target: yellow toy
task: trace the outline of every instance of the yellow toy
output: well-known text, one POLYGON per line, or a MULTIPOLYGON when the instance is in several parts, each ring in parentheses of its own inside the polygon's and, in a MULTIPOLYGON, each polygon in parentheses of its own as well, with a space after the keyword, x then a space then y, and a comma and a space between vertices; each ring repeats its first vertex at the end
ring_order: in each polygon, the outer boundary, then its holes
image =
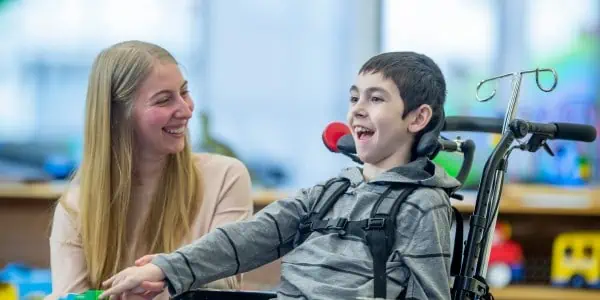
POLYGON ((5 283, 0 283, 0 300, 18 300, 18 295, 16 290, 12 285, 5 283))
POLYGON ((562 287, 591 288, 600 289, 600 231, 592 231, 590 232, 572 232, 560 234, 554 241, 551 271, 551 281, 553 285, 562 287))

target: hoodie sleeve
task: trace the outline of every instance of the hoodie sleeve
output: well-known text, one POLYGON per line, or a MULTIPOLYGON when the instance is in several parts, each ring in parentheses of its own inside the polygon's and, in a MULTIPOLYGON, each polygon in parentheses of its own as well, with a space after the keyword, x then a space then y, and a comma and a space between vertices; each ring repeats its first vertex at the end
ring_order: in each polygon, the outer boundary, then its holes
POLYGON ((171 295, 175 295, 191 289, 198 288, 205 284, 222 278, 249 271, 260 266, 273 261, 284 255, 292 249, 299 222, 303 216, 307 214, 312 201, 311 195, 317 186, 310 189, 305 189, 298 192, 296 196, 274 202, 260 211, 249 220, 226 225, 211 232, 196 241, 169 254, 162 254, 155 257, 152 263, 158 266, 165 273, 168 288, 171 295))
POLYGON ((409 198, 408 205, 403 205, 404 209, 399 215, 395 250, 391 260, 399 261, 409 269, 409 275, 405 287, 406 299, 422 300, 431 299, 450 299, 450 243, 452 211, 448 198, 443 191, 435 189, 421 189, 409 198))

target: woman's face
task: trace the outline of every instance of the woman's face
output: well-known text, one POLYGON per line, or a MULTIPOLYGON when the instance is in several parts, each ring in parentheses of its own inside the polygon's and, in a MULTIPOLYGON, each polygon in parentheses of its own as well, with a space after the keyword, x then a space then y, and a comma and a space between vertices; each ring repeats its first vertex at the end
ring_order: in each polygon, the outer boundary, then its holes
POLYGON ((132 115, 137 151, 153 155, 162 155, 178 153, 184 149, 188 120, 192 117, 193 107, 193 102, 189 94, 187 83, 176 64, 172 63, 156 63, 151 73, 141 85, 134 100, 132 115))

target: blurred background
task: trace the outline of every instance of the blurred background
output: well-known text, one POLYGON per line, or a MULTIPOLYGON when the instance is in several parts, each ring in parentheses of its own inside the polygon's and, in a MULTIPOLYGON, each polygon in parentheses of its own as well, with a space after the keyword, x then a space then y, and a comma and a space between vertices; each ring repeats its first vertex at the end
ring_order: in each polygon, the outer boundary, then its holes
MULTIPOLYGON (((26 220, 33 208, 25 208, 24 199, 53 199, 62 191, 59 184, 77 165, 81 156, 87 79, 94 57, 104 48, 123 40, 136 39, 157 43, 174 54, 187 78, 196 107, 189 129, 195 151, 217 152, 237 157, 247 164, 257 191, 283 193, 312 185, 337 173, 341 168, 353 164, 347 158, 331 153, 323 145, 320 134, 330 121, 344 121, 348 104, 348 90, 360 66, 370 57, 380 52, 407 50, 426 53, 440 65, 448 84, 446 115, 492 116, 503 117, 510 97, 510 79, 499 82, 497 95, 487 103, 476 102, 475 95, 477 82, 492 76, 539 67, 556 69, 559 79, 555 92, 545 93, 538 89, 533 74, 525 76, 522 83, 518 117, 541 122, 574 122, 600 126, 600 0, 449 0, 445 1, 371 0, 103 0, 0 0, 0 183, 0 197, 14 209, 19 205, 22 215, 12 213, 11 224, 26 220), (31 184, 15 188, 14 182, 31 184)), ((597 186, 600 181, 600 142, 590 144, 550 141, 555 158, 542 151, 535 153, 514 153, 509 164, 507 179, 508 187, 519 186, 514 195, 535 195, 527 199, 549 199, 568 191, 557 206, 568 207, 570 198, 582 210, 578 213, 549 211, 540 218, 578 215, 577 220, 567 219, 569 229, 589 228, 600 230, 597 219, 600 214, 597 186)), ((476 142, 478 153, 466 189, 476 189, 485 162, 498 138, 488 134, 457 133, 476 142)), ((543 250, 531 250, 541 273, 527 277, 532 282, 548 282, 550 270, 542 262, 550 262, 551 240, 559 231, 549 233, 543 250)), ((20 260, 43 267, 47 258, 27 254, 20 248, 10 253, 0 251, 0 264, 20 260)), ((435 160, 455 175, 461 160, 449 154, 442 154, 435 160)), ((513 234, 521 242, 532 239, 532 225, 514 224, 513 234)), ((13 243, 26 243, 22 234, 10 234, 0 227, 0 247, 13 243)), ((519 206, 500 211, 510 219, 519 219, 524 210, 519 206)), ((541 83, 546 87, 553 85, 551 76, 542 76, 541 83)), ((538 214, 536 205, 529 207, 532 215, 538 214)))
MULTIPOLYGON (((256 186, 293 189, 313 184, 336 173, 349 160, 327 152, 319 136, 328 121, 345 120, 349 88, 361 64, 372 55, 383 51, 410 50, 426 53, 441 66, 448 82, 447 115, 500 116, 504 114, 510 94, 510 80, 500 81, 496 98, 484 104, 475 101, 475 87, 480 80, 500 74, 539 67, 555 68, 560 76, 557 90, 546 94, 536 87, 534 76, 526 76, 522 85, 519 117, 540 121, 598 123, 600 49, 599 45, 600 9, 598 0, 554 1, 408 1, 334 0, 330 1, 134 0, 122 1, 52 0, 0 0, 0 108, 0 177, 61 177, 79 161, 81 151, 85 96, 88 74, 94 57, 102 49, 122 40, 139 39, 158 43, 175 54, 188 78, 197 109, 190 130, 195 150, 218 151, 239 157, 251 167, 256 186), (143 7, 143 13, 133 12, 143 7)), ((557 157, 551 159, 545 152, 515 154, 509 168, 509 181, 566 185, 584 185, 598 182, 598 145, 552 142, 557 157)), ((477 161, 469 183, 475 183, 494 144, 490 135, 470 135, 478 145, 477 161)), ((438 161, 446 163, 449 169, 456 167, 451 158, 441 156, 438 161)), ((551 78, 541 82, 551 86, 551 78)))

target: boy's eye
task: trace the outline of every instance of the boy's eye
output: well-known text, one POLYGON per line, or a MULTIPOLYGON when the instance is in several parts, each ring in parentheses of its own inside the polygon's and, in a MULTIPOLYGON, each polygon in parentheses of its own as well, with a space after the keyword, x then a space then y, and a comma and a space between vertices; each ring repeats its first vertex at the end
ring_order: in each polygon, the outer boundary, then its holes
POLYGON ((358 97, 352 96, 350 98, 350 102, 353 103, 357 102, 358 101, 358 97))
POLYGON ((385 101, 381 98, 377 97, 373 97, 372 96, 371 101, 376 102, 380 102, 385 101))
POLYGON ((184 90, 180 92, 180 95, 183 97, 185 97, 189 94, 189 90, 184 90))

